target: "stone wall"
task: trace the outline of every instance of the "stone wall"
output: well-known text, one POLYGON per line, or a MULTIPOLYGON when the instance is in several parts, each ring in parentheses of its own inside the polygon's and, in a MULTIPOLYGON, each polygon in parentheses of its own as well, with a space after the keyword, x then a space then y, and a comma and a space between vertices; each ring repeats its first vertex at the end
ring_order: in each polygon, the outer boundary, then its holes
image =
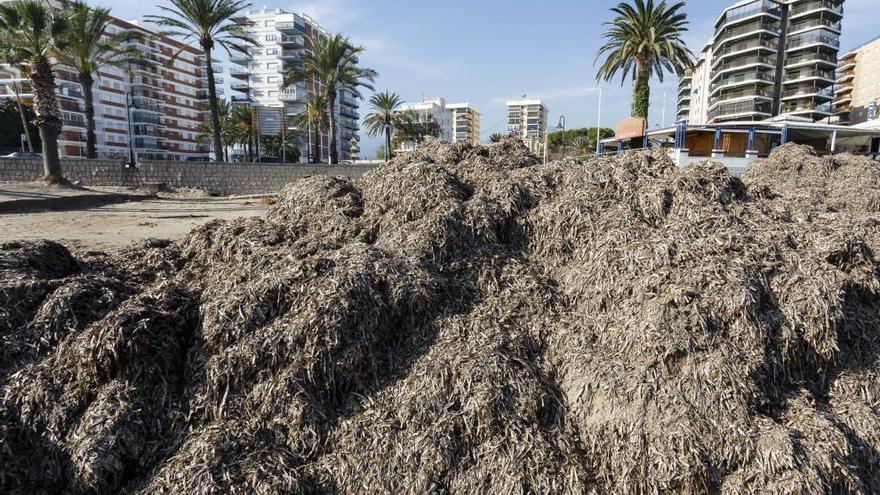
MULTIPOLYGON (((66 179, 87 186, 106 186, 137 187, 146 182, 162 182, 171 187, 185 187, 202 189, 224 195, 273 193, 279 191, 288 183, 298 179, 315 175, 329 175, 356 178, 377 167, 373 165, 335 165, 275 164, 143 161, 135 168, 128 168, 123 160, 111 160, 61 159, 66 179)), ((0 181, 34 181, 42 175, 42 161, 38 159, 6 158, 0 156, 0 181)))

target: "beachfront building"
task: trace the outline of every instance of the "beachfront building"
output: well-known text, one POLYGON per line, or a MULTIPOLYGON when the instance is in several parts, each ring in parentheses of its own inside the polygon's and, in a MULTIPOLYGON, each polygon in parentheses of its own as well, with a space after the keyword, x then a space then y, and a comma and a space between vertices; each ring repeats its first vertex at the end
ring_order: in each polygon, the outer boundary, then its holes
MULTIPOLYGON (((132 64, 130 73, 116 68, 102 67, 93 87, 96 127, 98 157, 128 158, 133 150, 135 159, 166 160, 184 160, 190 157, 208 157, 208 147, 197 142, 198 126, 209 119, 209 106, 204 53, 200 50, 166 37, 137 24, 116 19, 108 30, 112 33, 128 28, 142 32, 144 37, 130 42, 151 60, 153 64, 132 64)), ((70 67, 58 66, 56 73, 56 88, 63 124, 59 140, 59 152, 62 157, 83 157, 86 153, 86 126, 83 90, 70 67)), ((0 72, 0 98, 15 99, 17 93, 23 102, 31 104, 33 96, 30 81, 15 68, 5 67, 0 72)), ((222 70, 215 59, 214 71, 221 74, 222 70)), ((218 85, 223 83, 222 77, 217 76, 218 85)))
MULTIPOLYGON (((244 11, 232 21, 245 25, 251 36, 259 42, 261 46, 251 48, 247 54, 233 53, 230 62, 238 66, 230 70, 231 88, 237 94, 232 97, 233 103, 253 105, 259 134, 266 136, 280 136, 283 128, 286 138, 297 144, 303 157, 307 156, 311 147, 305 131, 297 132, 292 123, 292 117, 303 112, 310 97, 324 89, 315 81, 304 82, 282 89, 283 75, 295 60, 311 49, 311 37, 330 34, 308 15, 293 13, 277 8, 263 8, 244 11)), ((337 148, 340 160, 350 160, 352 155, 351 143, 359 141, 359 100, 354 92, 347 90, 340 90, 336 100, 337 130, 337 148)), ((323 156, 327 157, 330 144, 330 133, 326 131, 319 137, 323 156)))
POLYGON ((840 123, 847 123, 851 125, 863 124, 875 120, 880 127, 880 111, 877 106, 880 102, 880 38, 862 45, 844 54, 838 64, 834 103, 835 107, 834 112, 840 123))
POLYGON ((725 9, 715 24, 715 34, 704 50, 697 64, 709 76, 697 81, 693 73, 685 74, 680 82, 678 112, 680 118, 686 112, 692 124, 712 124, 742 120, 758 121, 773 118, 798 118, 816 121, 832 116, 831 104, 843 14, 843 0, 745 0, 725 9), (706 96, 707 106, 695 109, 694 98, 697 94, 706 96))
POLYGON ((474 107, 468 103, 456 103, 454 104, 449 104, 445 107, 451 111, 452 137, 452 142, 467 142, 475 145, 479 143, 480 135, 480 112, 474 107))
POLYGON ((532 153, 539 155, 543 154, 548 121, 548 107, 539 99, 521 99, 507 102, 508 118, 508 134, 518 137, 522 140, 532 153))

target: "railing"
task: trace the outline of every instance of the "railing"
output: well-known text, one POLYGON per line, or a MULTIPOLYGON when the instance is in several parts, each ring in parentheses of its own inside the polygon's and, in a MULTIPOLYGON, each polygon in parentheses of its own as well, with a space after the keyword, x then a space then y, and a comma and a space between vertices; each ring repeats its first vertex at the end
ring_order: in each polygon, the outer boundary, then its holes
POLYGON ((281 55, 281 57, 298 57, 302 55, 302 50, 294 49, 290 50, 282 50, 281 55))
POLYGON ((300 35, 282 35, 279 43, 293 43, 301 45, 304 45, 304 40, 305 42, 304 36, 300 35))
POLYGON ((765 0, 753 7, 751 5, 742 7, 729 11, 721 22, 722 22, 721 29, 724 26, 740 19, 763 13, 768 13, 774 15, 779 16, 780 12, 778 7, 773 1, 765 0))
POLYGON ((739 102, 724 104, 709 112, 708 116, 710 120, 720 116, 745 113, 762 113, 769 114, 770 112, 769 104, 758 104, 753 101, 746 101, 744 102, 739 102))
POLYGON ((815 27, 821 26, 831 28, 837 30, 841 30, 842 25, 840 21, 833 21, 826 19, 816 19, 794 24, 792 24, 789 29, 789 32, 794 32, 815 27))
POLYGON ((765 30, 777 33, 779 28, 779 23, 758 21, 734 28, 725 28, 722 32, 717 42, 720 43, 730 38, 755 31, 765 30))
POLYGON ((819 105, 805 104, 783 104, 781 110, 782 113, 805 112, 812 112, 831 113, 832 109, 831 102, 819 105))
POLYGON ((784 91, 781 96, 784 98, 795 97, 797 96, 806 95, 822 97, 833 97, 834 93, 832 88, 813 88, 803 89, 805 88, 784 91))
POLYGON ((823 34, 807 34, 809 35, 804 35, 789 41, 788 48, 792 49, 811 44, 818 43, 822 43, 830 45, 838 49, 841 43, 837 37, 823 34))
POLYGON ((831 80, 835 80, 835 76, 834 72, 826 71, 811 70, 809 71, 801 71, 797 73, 790 73, 786 74, 785 81, 787 83, 795 81, 804 79, 817 78, 823 78, 831 80))
POLYGON ((132 122, 137 123, 146 123, 159 125, 159 118, 151 114, 141 113, 135 111, 132 117, 132 122))
POLYGON ((772 92, 770 91, 759 89, 747 89, 726 93, 709 99, 710 105, 723 101, 752 96, 757 97, 772 97, 772 92))
POLYGON ((786 65, 791 65, 796 64, 807 61, 825 61, 833 63, 837 63, 837 57, 833 55, 824 53, 811 53, 807 54, 803 54, 792 57, 786 58, 786 65))
POLYGON ((155 112, 162 112, 163 108, 154 102, 144 99, 138 97, 134 97, 133 101, 135 108, 141 110, 145 110, 155 112))
POLYGON ((817 1, 791 7, 790 16, 795 16, 809 11, 821 9, 828 9, 840 14, 844 13, 842 5, 837 5, 836 2, 828 1, 817 1))
POLYGON ((778 43, 774 41, 764 40, 763 40, 745 42, 732 45, 719 52, 718 56, 720 57, 735 52, 748 50, 753 48, 764 47, 773 50, 778 50, 778 43))
POLYGON ((275 24, 275 28, 280 30, 285 29, 283 30, 290 29, 295 29, 297 25, 293 22, 289 22, 285 21, 286 22, 276 22, 275 24))
POLYGON ((775 66, 777 61, 775 58, 759 55, 754 55, 745 58, 735 59, 726 62, 715 68, 715 70, 722 71, 732 68, 741 67, 752 64, 761 63, 768 65, 775 66))
POLYGON ((773 75, 759 72, 753 73, 739 74, 727 77, 714 84, 710 85, 710 91, 714 91, 721 87, 747 81, 759 81, 774 82, 775 79, 773 75))

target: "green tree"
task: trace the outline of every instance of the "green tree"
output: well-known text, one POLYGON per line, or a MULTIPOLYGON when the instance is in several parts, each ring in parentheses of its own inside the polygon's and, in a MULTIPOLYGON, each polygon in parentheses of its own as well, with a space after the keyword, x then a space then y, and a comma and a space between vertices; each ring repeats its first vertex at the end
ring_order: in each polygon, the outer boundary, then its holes
POLYGON ((303 111, 291 118, 291 123, 294 127, 307 133, 308 147, 309 154, 311 155, 311 163, 320 163, 322 159, 322 148, 321 137, 324 130, 329 126, 329 119, 327 111, 328 106, 326 98, 322 95, 316 94, 312 94, 306 103, 306 107, 303 111))
POLYGON ((441 127, 435 122, 427 122, 420 120, 416 111, 409 111, 397 112, 395 120, 395 136, 398 143, 409 142, 413 142, 418 145, 422 143, 427 137, 439 137, 441 133, 441 127))
POLYGON ((662 83, 665 71, 680 74, 693 67, 694 56, 680 36, 687 31, 687 15, 680 11, 685 5, 684 1, 669 5, 664 0, 655 5, 654 0, 632 0, 633 4, 621 3, 610 10, 617 16, 603 24, 609 27, 603 35, 605 42, 597 54, 597 60, 605 54, 606 59, 597 72, 597 80, 609 81, 622 72, 622 84, 626 79, 630 73, 633 81, 633 98, 631 116, 647 119, 650 99, 650 79, 655 75, 662 83))
MULTIPOLYGON (((7 100, 0 105, 0 152, 7 153, 20 150, 21 136, 24 132, 27 135, 37 135, 37 130, 32 123, 34 116, 32 107, 11 100, 7 100), (21 108, 21 113, 19 113, 19 105, 21 108), (29 128, 29 132, 24 131, 29 128)), ((37 140, 33 145, 39 147, 41 143, 37 140)))
POLYGON ((15 69, 23 74, 25 71, 23 64, 23 54, 17 47, 18 41, 11 37, 9 31, 2 31, 0 34, 0 57, 2 57, 2 62, 10 68, 11 83, 16 105, 21 123, 20 128, 26 137, 29 152, 34 152, 33 136, 37 132, 32 133, 33 130, 26 116, 25 107, 21 100, 21 93, 18 82, 15 78, 15 69))
POLYGON ((43 180, 50 183, 65 183, 61 166, 58 147, 58 137, 62 126, 62 122, 55 92, 55 75, 53 69, 53 62, 66 48, 66 35, 68 24, 64 15, 54 10, 46 3, 30 0, 18 0, 0 4, 0 32, 3 38, 16 40, 17 59, 21 60, 29 75, 34 94, 35 123, 38 127, 42 145, 44 172, 43 180))
POLYGON ((196 41, 204 53, 209 97, 215 158, 219 158, 223 150, 219 103, 217 95, 212 55, 217 44, 226 50, 227 54, 231 54, 232 49, 247 54, 248 46, 260 46, 247 32, 244 25, 230 22, 240 11, 249 7, 250 3, 245 0, 169 0, 173 7, 157 6, 167 15, 150 15, 146 16, 149 21, 163 28, 163 35, 180 38, 185 41, 196 41))
POLYGON ((352 45, 347 37, 337 34, 332 36, 320 35, 307 37, 307 45, 311 45, 311 50, 307 50, 302 56, 292 62, 291 66, 285 73, 283 87, 288 87, 300 82, 313 82, 323 89, 323 95, 326 99, 330 138, 329 148, 330 164, 338 164, 336 102, 340 91, 348 90, 361 99, 360 86, 372 90, 372 83, 377 75, 377 71, 357 66, 358 57, 363 54, 365 48, 352 45))
MULTIPOLYGON (((236 144, 236 132, 231 118, 232 106, 228 100, 222 99, 218 103, 218 109, 221 132, 221 137, 223 145, 223 154, 222 159, 227 162, 229 161, 228 147, 236 144)), ((213 126, 211 121, 203 121, 198 128, 197 141, 200 143, 210 143, 213 139, 213 126)), ((219 159, 222 157, 215 157, 219 159)))
POLYGON ((95 112, 94 107, 93 86, 100 67, 115 67, 127 72, 131 63, 151 63, 140 50, 126 43, 143 37, 142 33, 132 30, 125 30, 111 34, 108 29, 113 19, 110 15, 110 10, 105 8, 93 8, 80 1, 76 0, 64 3, 63 14, 68 18, 67 49, 59 54, 59 62, 72 68, 76 74, 83 91, 87 129, 86 158, 97 158, 95 112))
POLYGON ((375 159, 378 160, 387 160, 388 153, 387 153, 385 144, 380 144, 377 148, 375 154, 375 159))
POLYGON ((280 133, 277 135, 264 135, 260 136, 260 143, 261 149, 265 156, 281 157, 285 159, 285 163, 298 163, 301 157, 299 149, 291 138, 295 138, 297 136, 286 135, 283 139, 280 133))
POLYGON ((504 139, 504 135, 500 133, 494 133, 492 134, 491 134, 489 139, 491 143, 496 143, 501 141, 504 139))
POLYGON ((254 147, 258 144, 255 139, 257 135, 252 106, 246 105, 234 105, 231 110, 230 117, 230 131, 234 142, 242 146, 246 149, 248 161, 253 161, 254 157, 254 147))
MULTIPOLYGON (((596 148, 597 127, 590 127, 588 128, 577 128, 553 132, 548 134, 548 145, 550 149, 560 153, 564 150, 568 153, 572 153, 575 150, 589 150, 586 154, 594 153, 596 148)), ((614 136, 615 132, 613 129, 605 128, 600 128, 599 134, 602 139, 614 136)))
POLYGON ((373 111, 366 116, 364 123, 366 127, 367 134, 372 137, 384 134, 385 142, 383 149, 385 153, 385 161, 390 160, 391 148, 392 131, 394 127, 395 113, 402 103, 401 97, 397 94, 389 91, 375 94, 368 100, 373 111))

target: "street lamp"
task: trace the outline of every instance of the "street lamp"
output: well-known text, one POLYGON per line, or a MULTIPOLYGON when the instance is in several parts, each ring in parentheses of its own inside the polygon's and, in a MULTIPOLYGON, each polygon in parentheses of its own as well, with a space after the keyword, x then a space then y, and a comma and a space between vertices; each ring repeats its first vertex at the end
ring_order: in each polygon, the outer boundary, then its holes
POLYGON ((136 159, 133 142, 132 120, 131 111, 132 108, 137 108, 130 91, 126 91, 126 104, 128 127, 129 141, 128 139, 129 151, 129 167, 134 167, 136 164, 136 159))
POLYGON ((559 121, 556 128, 556 132, 562 131, 561 137, 562 141, 562 157, 565 158, 566 151, 565 150, 565 134, 564 134, 566 126, 566 120, 564 115, 560 115, 559 121))

